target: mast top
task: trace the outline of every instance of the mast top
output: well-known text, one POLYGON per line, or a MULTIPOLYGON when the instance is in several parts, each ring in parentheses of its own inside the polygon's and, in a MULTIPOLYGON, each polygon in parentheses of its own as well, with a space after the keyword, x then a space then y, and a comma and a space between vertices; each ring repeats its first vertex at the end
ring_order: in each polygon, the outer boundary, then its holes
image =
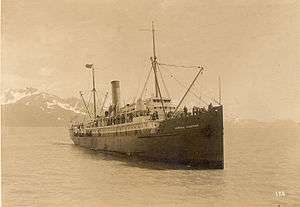
POLYGON ((155 38, 155 32, 154 23, 152 20, 152 34, 153 48, 153 57, 155 62, 157 58, 156 55, 155 38))

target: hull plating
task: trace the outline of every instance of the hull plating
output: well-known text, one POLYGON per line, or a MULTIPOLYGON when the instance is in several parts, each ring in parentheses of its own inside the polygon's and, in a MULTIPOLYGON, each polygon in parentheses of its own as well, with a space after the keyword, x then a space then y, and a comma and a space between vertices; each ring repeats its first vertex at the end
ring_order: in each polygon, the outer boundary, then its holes
POLYGON ((71 138, 75 144, 85 148, 107 152, 111 152, 123 154, 129 156, 139 157, 143 159, 150 160, 175 163, 207 168, 220 169, 224 169, 223 138, 223 125, 222 108, 218 111, 204 115, 198 116, 181 117, 177 119, 173 119, 162 122, 157 133, 153 134, 147 134, 131 133, 117 134, 106 136, 74 136, 72 130, 70 130, 70 134, 71 138))

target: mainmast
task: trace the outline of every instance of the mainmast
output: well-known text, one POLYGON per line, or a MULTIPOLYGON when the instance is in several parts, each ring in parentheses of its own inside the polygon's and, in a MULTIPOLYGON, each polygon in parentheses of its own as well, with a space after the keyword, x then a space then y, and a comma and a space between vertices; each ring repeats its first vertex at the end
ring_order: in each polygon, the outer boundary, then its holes
POLYGON ((158 90, 159 92, 158 87, 159 87, 157 81, 157 59, 156 54, 155 39, 155 34, 154 23, 152 20, 152 35, 153 51, 153 58, 151 59, 152 63, 152 65, 155 77, 155 97, 158 97, 158 90))
POLYGON ((166 114, 164 105, 162 97, 161 92, 158 81, 157 72, 157 62, 155 43, 155 34, 154 23, 152 20, 152 34, 153 50, 153 59, 151 56, 152 67, 154 72, 155 80, 155 97, 159 97, 161 102, 165 118, 166 118, 166 114))

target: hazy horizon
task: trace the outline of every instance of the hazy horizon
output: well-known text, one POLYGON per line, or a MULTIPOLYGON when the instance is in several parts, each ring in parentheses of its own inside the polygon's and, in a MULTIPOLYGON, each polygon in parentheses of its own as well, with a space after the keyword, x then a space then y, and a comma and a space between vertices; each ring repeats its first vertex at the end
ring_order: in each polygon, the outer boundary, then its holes
MULTIPOLYGON (((222 77, 222 101, 225 108, 224 112, 227 117, 247 119, 267 120, 288 119, 300 122, 300 58, 300 2, 291 0, 285 1, 213 1, 98 1, 94 0, 84 1, 27 1, 3 0, 2 8, 2 88, 21 88, 31 86, 65 97, 77 96, 79 90, 90 89, 90 73, 83 66, 87 63, 94 63, 96 68, 97 87, 102 95, 110 88, 110 81, 114 79, 120 80, 123 101, 127 102, 139 95, 150 66, 149 58, 152 54, 151 33, 142 30, 151 28, 151 21, 154 21, 157 29, 157 54, 160 62, 179 65, 204 65, 206 70, 195 86, 194 91, 199 92, 203 98, 208 97, 217 98, 218 90, 218 75, 222 77)), ((170 76, 168 69, 187 86, 197 71, 161 67, 171 96, 178 100, 185 91, 170 76)), ((150 95, 153 87, 147 87, 150 95)), ((190 97, 186 101, 196 101, 190 97)))

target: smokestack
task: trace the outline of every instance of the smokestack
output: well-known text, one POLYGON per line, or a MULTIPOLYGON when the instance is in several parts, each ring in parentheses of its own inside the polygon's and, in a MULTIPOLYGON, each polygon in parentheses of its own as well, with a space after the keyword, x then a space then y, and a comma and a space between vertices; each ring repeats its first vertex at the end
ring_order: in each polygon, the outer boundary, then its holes
POLYGON ((111 81, 112 93, 112 103, 116 110, 116 113, 119 109, 120 105, 120 81, 114 80, 116 81, 111 81))

